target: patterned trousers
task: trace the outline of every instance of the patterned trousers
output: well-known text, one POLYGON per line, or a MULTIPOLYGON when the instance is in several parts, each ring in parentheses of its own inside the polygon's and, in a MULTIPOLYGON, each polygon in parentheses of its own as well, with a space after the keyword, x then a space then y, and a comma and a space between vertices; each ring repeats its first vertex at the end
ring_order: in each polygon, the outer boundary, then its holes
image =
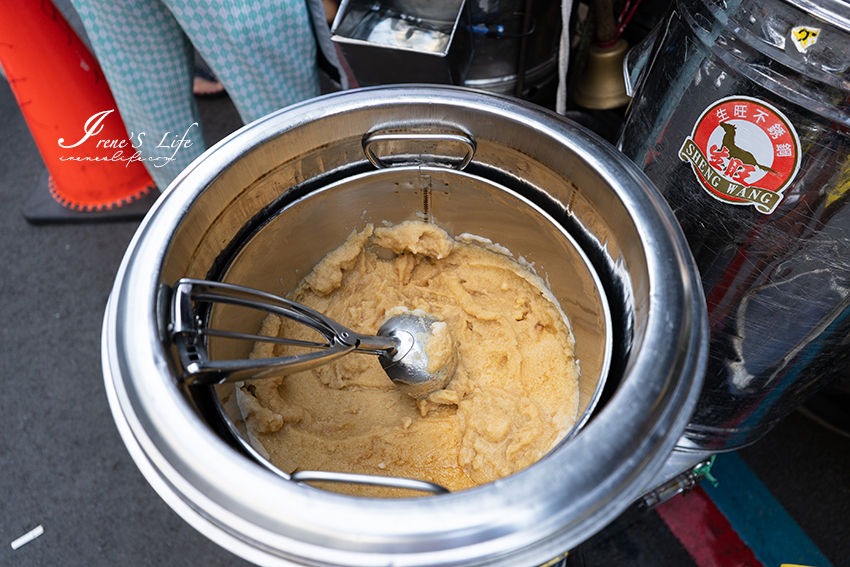
POLYGON ((316 58, 316 42, 306 0, 71 0, 79 14, 110 87, 130 136, 160 190, 164 190, 181 171, 205 150, 199 114, 192 92, 194 69, 194 46, 224 85, 242 120, 247 123, 286 106, 318 95, 320 90, 316 58), (179 142, 185 136, 191 145, 179 142), (181 144, 175 153, 174 144, 181 144))

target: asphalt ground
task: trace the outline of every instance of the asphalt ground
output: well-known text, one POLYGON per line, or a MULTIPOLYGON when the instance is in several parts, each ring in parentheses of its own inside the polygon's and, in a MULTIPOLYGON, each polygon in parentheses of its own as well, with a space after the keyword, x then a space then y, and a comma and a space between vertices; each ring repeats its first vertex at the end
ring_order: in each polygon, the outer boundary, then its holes
MULTIPOLYGON (((0 334, 0 566, 239 566, 248 564, 192 529, 160 499, 138 471, 116 431, 105 396, 100 359, 100 335, 104 307, 120 261, 140 221, 31 224, 22 213, 37 192, 46 168, 6 81, 0 82, 0 334), (19 538, 29 533, 41 534, 23 545, 19 538)), ((718 464, 718 484, 675 499, 654 510, 631 512, 576 550, 588 566, 670 567, 802 564, 821 567, 850 566, 850 440, 795 412, 755 445, 718 464), (787 543, 807 548, 797 557, 787 550, 787 543)), ((228 98, 199 101, 208 146, 242 126, 228 98)))

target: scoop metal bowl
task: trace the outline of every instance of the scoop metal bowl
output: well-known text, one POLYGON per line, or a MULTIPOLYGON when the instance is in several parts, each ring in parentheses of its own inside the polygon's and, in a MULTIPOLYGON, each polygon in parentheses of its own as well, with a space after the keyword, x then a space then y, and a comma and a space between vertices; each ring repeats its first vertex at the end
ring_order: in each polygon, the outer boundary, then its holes
POLYGON ((170 335, 177 348, 184 370, 182 382, 210 385, 288 375, 324 365, 353 352, 377 355, 384 370, 393 383, 403 391, 416 399, 422 399, 447 385, 454 375, 457 365, 456 349, 452 349, 446 361, 437 368, 429 371, 428 343, 432 336, 432 325, 440 320, 422 310, 406 311, 393 315, 384 322, 375 336, 357 333, 309 307, 273 294, 243 286, 197 279, 182 278, 172 288, 170 335), (324 338, 323 343, 210 328, 199 313, 202 305, 211 306, 217 303, 230 304, 272 313, 300 323, 314 330, 324 338), (272 358, 228 360, 211 360, 206 346, 207 338, 212 336, 253 341, 270 342, 314 349, 310 352, 272 358))
POLYGON ((458 360, 456 348, 452 348, 449 357, 440 366, 433 370, 427 348, 429 341, 433 336, 433 324, 441 321, 436 317, 418 309, 390 316, 381 326, 378 332, 379 337, 392 339, 400 345, 394 351, 385 351, 379 357, 382 368, 397 386, 415 399, 423 399, 430 394, 443 388, 451 381, 457 368, 458 360))

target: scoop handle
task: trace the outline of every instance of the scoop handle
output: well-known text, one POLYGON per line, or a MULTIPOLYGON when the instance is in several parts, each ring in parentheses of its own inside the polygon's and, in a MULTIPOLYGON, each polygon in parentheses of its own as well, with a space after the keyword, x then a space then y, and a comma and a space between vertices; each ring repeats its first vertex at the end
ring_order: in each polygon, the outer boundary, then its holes
POLYGON ((170 319, 168 333, 177 350, 184 371, 181 378, 182 383, 216 384, 288 375, 321 366, 354 351, 378 355, 392 351, 398 346, 397 341, 390 337, 363 335, 354 332, 309 307, 274 294, 238 285, 197 279, 183 278, 172 287, 170 319), (258 335, 210 328, 199 313, 198 305, 216 303, 235 305, 272 313, 295 321, 316 330, 326 342, 312 342, 258 335), (210 360, 206 338, 212 336, 287 344, 317 349, 313 352, 286 356, 260 359, 210 360))

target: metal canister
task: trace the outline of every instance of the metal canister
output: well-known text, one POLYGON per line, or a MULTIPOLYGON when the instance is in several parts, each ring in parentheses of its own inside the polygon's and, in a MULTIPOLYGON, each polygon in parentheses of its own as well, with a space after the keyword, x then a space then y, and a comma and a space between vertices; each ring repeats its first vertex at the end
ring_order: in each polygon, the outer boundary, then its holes
POLYGON ((850 4, 835 0, 675 0, 667 17, 660 25, 620 135, 619 148, 647 174, 670 204, 685 233, 701 273, 710 320, 710 358, 702 395, 682 444, 707 451, 732 450, 755 442, 827 382, 847 371, 850 350, 850 205, 850 4))
POLYGON ((561 29, 560 2, 532 2, 516 0, 469 0, 473 55, 463 86, 501 94, 514 95, 533 100, 540 96, 541 91, 552 90, 557 84, 558 61, 561 29))

